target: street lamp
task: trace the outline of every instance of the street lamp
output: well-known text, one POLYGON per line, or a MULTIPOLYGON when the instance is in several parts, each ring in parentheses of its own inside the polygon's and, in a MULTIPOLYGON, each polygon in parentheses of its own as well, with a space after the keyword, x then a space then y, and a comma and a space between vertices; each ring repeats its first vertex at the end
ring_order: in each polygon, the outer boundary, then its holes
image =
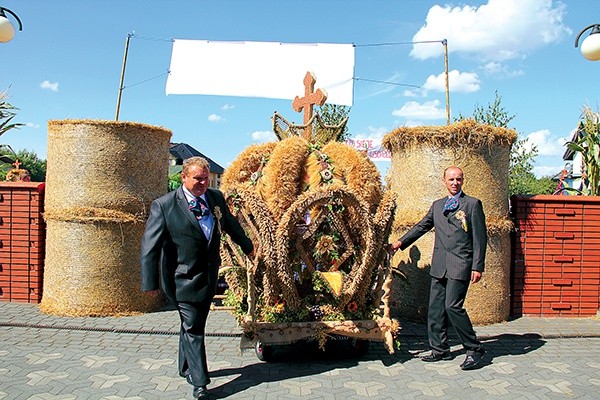
POLYGON ((19 18, 15 13, 8 9, 0 6, 0 43, 5 43, 10 41, 14 37, 15 31, 14 27, 7 17, 5 12, 7 12, 13 16, 17 21, 19 25, 19 31, 22 31, 22 24, 19 18))
POLYGON ((596 61, 600 60, 600 24, 592 24, 581 31, 577 36, 575 42, 575 47, 578 47, 578 43, 580 38, 584 32, 591 28, 593 28, 589 36, 582 41, 580 50, 583 56, 587 59, 591 61, 596 61))

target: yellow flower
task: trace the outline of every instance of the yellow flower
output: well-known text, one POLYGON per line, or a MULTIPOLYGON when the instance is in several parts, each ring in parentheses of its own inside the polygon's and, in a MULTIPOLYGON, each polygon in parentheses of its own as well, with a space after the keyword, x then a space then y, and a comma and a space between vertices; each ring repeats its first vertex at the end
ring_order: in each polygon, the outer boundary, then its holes
POLYGON ((273 308, 273 311, 276 313, 283 313, 285 310, 285 302, 283 301, 280 302, 278 301, 273 308))

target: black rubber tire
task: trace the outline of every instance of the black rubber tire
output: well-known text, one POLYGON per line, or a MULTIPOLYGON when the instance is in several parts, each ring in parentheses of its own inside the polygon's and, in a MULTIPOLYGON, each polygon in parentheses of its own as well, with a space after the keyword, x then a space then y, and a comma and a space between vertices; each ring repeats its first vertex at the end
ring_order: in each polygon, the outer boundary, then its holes
POLYGON ((364 357, 368 352, 370 346, 370 342, 369 340, 350 338, 349 341, 350 347, 352 352, 355 357, 360 358, 364 357))
POLYGON ((260 361, 267 362, 268 362, 272 360, 273 352, 273 347, 268 345, 264 345, 261 341, 257 341, 255 347, 255 353, 257 357, 260 361))

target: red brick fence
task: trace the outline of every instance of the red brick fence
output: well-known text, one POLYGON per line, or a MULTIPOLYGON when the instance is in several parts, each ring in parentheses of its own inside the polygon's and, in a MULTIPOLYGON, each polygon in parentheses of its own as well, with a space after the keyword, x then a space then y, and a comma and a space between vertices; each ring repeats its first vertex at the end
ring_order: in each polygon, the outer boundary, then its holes
POLYGON ((549 196, 515 196, 511 197, 511 210, 516 229, 512 249, 512 295, 511 314, 516 317, 524 315, 553 316, 595 316, 599 309, 600 267, 600 196, 549 196))
MULTIPOLYGON (((511 315, 516 316, 595 316, 600 307, 600 197, 564 196, 512 196, 511 201, 511 215, 516 229, 513 236, 511 272, 511 315)), ((22 182, 0 182, 0 301, 40 303, 42 295, 45 241, 45 225, 42 214, 44 209, 44 183, 22 182)))

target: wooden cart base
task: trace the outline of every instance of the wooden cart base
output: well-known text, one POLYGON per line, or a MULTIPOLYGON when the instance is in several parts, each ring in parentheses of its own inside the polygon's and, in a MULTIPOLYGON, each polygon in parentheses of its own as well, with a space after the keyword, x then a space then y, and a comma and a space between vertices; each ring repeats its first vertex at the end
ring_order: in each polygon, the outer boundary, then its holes
POLYGON ((264 361, 268 359, 272 350, 272 346, 289 344, 304 340, 316 340, 323 349, 327 340, 333 337, 345 337, 353 340, 353 345, 358 352, 367 351, 369 341, 381 341, 390 354, 394 354, 394 337, 400 328, 397 321, 389 318, 379 318, 375 320, 360 320, 300 322, 280 323, 273 323, 245 321, 242 325, 245 338, 252 338, 255 342, 255 351, 258 358, 264 361))

